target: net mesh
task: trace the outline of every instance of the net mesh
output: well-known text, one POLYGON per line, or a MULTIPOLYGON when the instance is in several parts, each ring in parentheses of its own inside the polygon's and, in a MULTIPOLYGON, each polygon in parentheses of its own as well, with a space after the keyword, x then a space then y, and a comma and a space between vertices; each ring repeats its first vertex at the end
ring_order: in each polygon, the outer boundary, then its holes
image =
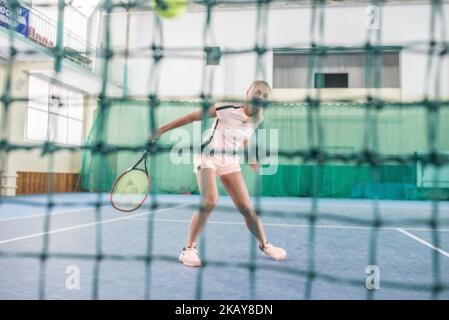
MULTIPOLYGON (((433 0, 431 4, 430 41, 403 43, 401 49, 427 56, 426 91, 422 100, 409 102, 381 99, 378 94, 381 87, 381 55, 389 49, 382 45, 381 32, 368 32, 366 42, 356 49, 363 51, 366 94, 356 99, 335 99, 331 104, 323 100, 320 90, 311 91, 304 99, 288 102, 271 101, 265 105, 265 119, 262 129, 278 129, 280 145, 277 153, 280 165, 276 175, 261 176, 244 171, 249 188, 254 196, 257 213, 267 216, 283 217, 283 212, 263 210, 259 197, 266 195, 311 196, 311 210, 307 213, 308 227, 307 265, 303 270, 276 266, 276 270, 306 279, 304 298, 311 298, 313 282, 319 280, 357 287, 361 281, 317 272, 315 244, 318 231, 315 225, 322 219, 353 223, 371 228, 369 240, 369 264, 375 265, 378 257, 378 233, 380 228, 389 226, 393 222, 381 216, 378 203, 379 198, 426 199, 433 201, 431 218, 407 222, 413 225, 426 225, 432 229, 432 245, 438 248, 441 243, 439 229, 442 223, 437 200, 448 198, 445 189, 438 186, 438 171, 449 163, 447 131, 449 101, 441 96, 441 66, 448 53, 449 43, 445 39, 446 25, 443 13, 443 1, 433 0), (319 197, 372 197, 372 215, 369 219, 344 217, 319 211, 319 197), (416 187, 417 165, 434 168, 433 186, 426 189, 416 187)), ((95 220, 101 222, 101 206, 105 204, 100 192, 110 190, 114 180, 145 148, 149 153, 152 192, 145 206, 153 210, 161 206, 157 193, 199 192, 189 164, 167 165, 173 146, 168 137, 149 143, 147 135, 175 116, 202 108, 204 116, 209 106, 218 99, 212 93, 213 69, 207 67, 205 61, 210 59, 213 15, 218 5, 241 6, 240 1, 195 1, 195 5, 204 8, 203 48, 168 48, 164 46, 163 30, 164 22, 159 18, 154 19, 151 47, 131 50, 113 47, 112 42, 111 13, 125 10, 151 10, 150 1, 132 1, 128 3, 105 0, 100 4, 104 14, 104 36, 102 49, 87 49, 82 52, 73 52, 64 47, 64 13, 68 4, 61 0, 57 4, 58 17, 54 48, 47 53, 53 57, 55 80, 61 71, 65 59, 70 58, 85 64, 77 54, 93 55, 101 60, 101 93, 95 98, 98 104, 96 115, 87 140, 80 147, 60 144, 50 141, 32 144, 12 142, 9 136, 9 116, 16 103, 30 102, 30 98, 13 95, 13 67, 18 56, 36 53, 22 50, 16 45, 17 30, 7 28, 8 46, 2 49, 7 52, 2 94, 0 156, 3 164, 10 154, 22 151, 39 151, 43 157, 49 157, 50 173, 56 153, 83 151, 81 182, 82 189, 99 193, 97 200, 83 204, 95 207, 95 220), (191 53, 197 54, 203 62, 201 93, 196 101, 185 102, 161 99, 158 86, 162 61, 172 56, 189 59, 191 53), (109 93, 108 86, 115 57, 144 57, 152 62, 147 96, 115 95, 109 93)), ((54 203, 51 187, 45 202, 2 197, 2 203, 19 203, 31 206, 44 206, 48 209, 44 221, 41 253, 0 251, 0 258, 17 257, 37 258, 40 264, 39 298, 45 299, 46 269, 49 259, 73 258, 94 261, 94 273, 92 277, 92 299, 98 299, 101 264, 105 261, 139 261, 145 264, 146 276, 144 298, 150 298, 151 266, 156 261, 173 261, 173 256, 154 254, 152 236, 154 225, 152 218, 148 219, 146 252, 140 255, 105 254, 101 241, 102 230, 101 223, 96 223, 96 248, 94 254, 78 254, 49 252, 49 233, 54 203)), ((331 52, 354 52, 354 47, 324 45, 326 1, 311 1, 309 9, 311 17, 310 42, 306 44, 308 57, 307 80, 309 88, 314 88, 314 74, 322 69, 323 59, 331 52)), ((253 5, 256 11, 256 27, 255 42, 244 49, 227 49, 217 53, 220 57, 256 54, 256 79, 265 78, 264 56, 277 49, 267 46, 268 14, 275 0, 245 1, 245 5, 253 5)), ((440 252, 432 251, 432 282, 424 284, 383 281, 382 286, 404 290, 428 291, 435 300, 449 288, 443 277, 440 252)), ((257 244, 253 239, 249 261, 238 264, 205 260, 204 266, 245 268, 250 271, 251 298, 255 296, 256 271, 273 267, 256 265, 257 244)), ((195 298, 202 299, 204 272, 201 268, 195 287, 195 298)), ((13 0, 9 4, 14 18, 20 3, 13 0)), ((182 146, 189 149, 201 140, 197 138, 182 146)), ((302 45, 286 46, 281 50, 298 50, 302 45)), ((200 133, 210 124, 206 120, 201 123, 200 133)), ((202 259, 205 245, 203 236, 200 243, 202 259)), ((371 1, 381 9, 383 1, 371 1)), ((192 132, 196 129, 191 125, 183 129, 192 132)), ((374 291, 367 291, 367 298, 373 298, 374 291)), ((81 205, 69 201, 66 206, 81 205)))

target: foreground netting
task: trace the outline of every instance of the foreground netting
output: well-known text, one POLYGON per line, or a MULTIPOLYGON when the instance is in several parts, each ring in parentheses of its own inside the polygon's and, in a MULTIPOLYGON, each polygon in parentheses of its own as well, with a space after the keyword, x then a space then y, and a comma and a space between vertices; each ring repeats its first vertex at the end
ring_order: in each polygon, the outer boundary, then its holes
MULTIPOLYGON (((357 280, 321 274, 316 271, 314 246, 317 232, 316 223, 324 218, 345 222, 345 219, 336 215, 320 213, 318 209, 319 196, 327 195, 325 181, 322 176, 327 164, 347 163, 359 165, 369 169, 374 181, 380 181, 385 164, 400 164, 405 171, 408 165, 413 166, 418 162, 426 166, 440 167, 449 164, 449 157, 440 151, 448 143, 443 135, 448 124, 447 113, 449 102, 439 97, 441 61, 448 56, 448 43, 435 41, 439 23, 445 25, 441 1, 433 0, 432 6, 430 31, 432 42, 403 44, 404 50, 412 50, 428 56, 428 77, 431 84, 427 97, 420 101, 408 102, 385 101, 375 97, 380 84, 379 69, 379 56, 383 51, 380 39, 374 36, 360 46, 366 53, 366 84, 373 89, 365 98, 363 104, 352 101, 339 101, 348 109, 353 108, 357 115, 354 119, 355 126, 359 126, 360 140, 353 140, 356 149, 345 152, 325 148, 329 138, 328 131, 336 130, 325 122, 323 115, 335 111, 335 105, 328 105, 320 100, 319 89, 317 95, 312 95, 303 101, 292 102, 293 107, 274 101, 265 106, 267 115, 267 126, 276 128, 282 125, 287 135, 301 135, 302 141, 285 141, 285 145, 278 153, 282 161, 313 164, 316 168, 308 173, 311 182, 303 187, 308 192, 294 191, 299 195, 312 197, 312 209, 307 216, 309 222, 307 255, 308 259, 307 268, 300 270, 278 267, 272 271, 289 273, 305 278, 307 285, 303 288, 306 298, 311 298, 311 288, 315 280, 319 279, 344 285, 360 285, 357 280), (394 117, 396 111, 412 119, 417 116, 425 117, 425 125, 420 128, 419 135, 425 135, 426 153, 410 153, 406 146, 399 150, 383 150, 379 144, 383 129, 378 116, 389 112, 394 117), (305 120, 300 130, 296 123, 297 119, 305 120), (291 107, 288 114, 279 110, 291 107), (284 116, 276 119, 276 112, 284 116)), ((122 113, 115 112, 130 104, 135 110, 128 110, 138 116, 147 127, 144 133, 154 132, 163 119, 161 108, 175 108, 174 115, 181 109, 199 107, 206 111, 215 98, 210 90, 213 77, 211 69, 203 68, 203 92, 196 103, 168 102, 159 97, 157 88, 160 64, 170 49, 163 46, 163 22, 156 18, 152 47, 143 49, 151 54, 153 64, 148 95, 142 99, 125 95, 118 97, 108 96, 107 91, 109 65, 114 57, 134 54, 125 50, 113 50, 111 44, 110 15, 105 15, 105 30, 104 49, 97 54, 104 59, 102 91, 98 97, 98 107, 97 116, 89 137, 81 148, 83 152, 82 186, 87 190, 99 192, 98 201, 87 204, 95 208, 97 221, 101 220, 101 192, 109 190, 116 176, 146 148, 150 155, 151 188, 156 191, 191 192, 195 181, 186 182, 181 189, 175 190, 160 178, 173 169, 172 177, 182 178, 176 168, 164 166, 164 156, 173 148, 165 140, 155 143, 147 144, 147 136, 140 131, 131 132, 134 136, 113 136, 115 117, 121 117, 122 113)), ((101 224, 96 224, 97 245, 95 254, 71 254, 50 252, 48 232, 52 216, 48 213, 45 218, 42 250, 40 254, 0 252, 0 258, 18 257, 35 258, 40 261, 39 297, 45 299, 46 265, 49 259, 68 258, 95 260, 92 299, 98 298, 98 290, 101 272, 101 263, 106 260, 116 261, 131 260, 141 261, 147 268, 145 298, 152 298, 149 294, 152 262, 160 260, 173 261, 175 257, 152 254, 152 240, 153 220, 148 220, 147 251, 137 256, 113 255, 103 254, 101 244, 101 224)), ((4 157, 19 150, 41 150, 43 156, 51 156, 63 150, 79 151, 78 147, 63 146, 48 142, 38 145, 17 145, 8 140, 8 113, 16 101, 27 101, 27 98, 11 96, 12 78, 12 67, 19 50, 14 46, 15 31, 10 30, 8 63, 2 94, 2 112, 0 156, 4 157)), ((312 23, 309 31, 312 36, 309 64, 309 84, 314 70, 320 70, 320 60, 330 51, 346 51, 354 48, 320 46, 324 30, 322 22, 326 7, 326 1, 312 1, 311 8, 312 23)), ((257 11, 257 31, 254 44, 248 44, 248 50, 223 50, 222 55, 246 54, 253 51, 257 56, 258 66, 255 78, 263 77, 263 57, 271 48, 267 47, 266 36, 268 26, 267 15, 273 0, 253 1, 257 11)), ((420 290, 428 292, 436 299, 449 288, 443 277, 440 265, 440 253, 433 251, 432 259, 433 281, 425 285, 398 282, 384 283, 383 286, 405 290, 420 290)), ((349 222, 371 227, 368 264, 375 264, 377 259, 377 233, 379 228, 388 226, 391 221, 382 218, 376 200, 379 195, 374 193, 372 219, 354 219, 349 222)), ((432 228, 432 243, 436 248, 441 244, 438 230, 441 224, 437 201, 441 193, 429 193, 410 197, 430 199, 434 202, 432 218, 410 222, 432 228)), ((59 13, 57 41, 53 51, 55 76, 61 71, 63 52, 63 19, 65 7, 64 1, 59 1, 58 9, 59 13)), ((207 261, 204 266, 233 267, 246 268, 252 273, 250 287, 253 291, 258 266, 255 262, 256 245, 253 241, 250 260, 237 264, 214 261, 207 261)), ((259 214, 282 217, 282 212, 266 211, 260 206, 260 197, 265 191, 264 186, 279 182, 265 181, 259 176, 253 176, 249 182, 256 199, 255 204, 259 214)), ((219 1, 195 1, 206 8, 204 30, 204 48, 196 49, 206 55, 208 46, 207 39, 211 30, 212 12, 219 1)), ((108 0, 103 2, 103 10, 108 13, 124 9, 126 5, 108 0)), ((156 192, 152 192, 145 206, 153 210, 160 206, 156 192)), ((202 298, 202 271, 200 271, 195 291, 196 298, 202 298)), ((130 8, 146 9, 149 5, 148 0, 129 3, 130 8)), ((403 128, 403 136, 409 135, 416 127, 411 119, 410 124, 403 128)), ((49 210, 54 206, 50 189, 44 206, 49 210)), ((194 179, 191 173, 182 168, 184 179, 194 179)), ((28 201, 29 206, 43 206, 40 202, 28 201)), ((19 3, 11 0, 11 8, 15 8, 19 3)), ((2 198, 3 202, 14 202, 14 199, 2 198)), ((204 237, 199 248, 204 248, 204 237)), ((368 292, 367 297, 372 298, 372 292, 368 292)), ((381 6, 381 2, 373 1, 376 5, 381 6)))

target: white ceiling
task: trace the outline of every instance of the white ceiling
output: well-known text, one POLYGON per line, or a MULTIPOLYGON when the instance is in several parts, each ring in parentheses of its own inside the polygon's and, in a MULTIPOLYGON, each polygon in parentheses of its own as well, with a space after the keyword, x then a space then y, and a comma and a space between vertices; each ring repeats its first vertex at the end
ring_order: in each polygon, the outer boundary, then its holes
MULTIPOLYGON (((65 0, 66 3, 69 4, 77 10, 87 17, 91 14, 101 0, 65 0)), ((39 7, 40 5, 45 6, 50 6, 57 7, 59 0, 23 0, 24 3, 31 6, 39 7)))
POLYGON ((101 0, 69 0, 68 2, 75 8, 82 13, 87 17, 91 16, 90 15, 94 10, 100 1, 101 0))
MULTIPOLYGON (((102 0, 64 0, 77 10, 87 17, 89 17, 102 0)), ((224 8, 252 7, 257 4, 257 0, 217 0, 217 9, 224 8)), ((273 0, 270 4, 271 7, 297 7, 310 6, 312 2, 311 0, 273 0)), ((373 3, 373 0, 326 0, 326 5, 361 5, 369 3, 373 3)), ((415 3, 428 3, 432 0, 384 0, 379 2, 394 4, 415 3)), ((44 5, 53 4, 57 7, 58 0, 24 0, 24 2, 34 4, 32 5, 46 4, 44 5)), ((192 8, 201 8, 205 6, 201 0, 188 0, 192 8)), ((137 0, 137 2, 144 4, 147 9, 151 2, 150 0, 149 0, 137 0)), ((111 0, 115 3, 125 3, 129 0, 111 0)), ((449 0, 442 0, 443 4, 449 2, 449 0)), ((143 8, 136 11, 149 11, 143 8)))

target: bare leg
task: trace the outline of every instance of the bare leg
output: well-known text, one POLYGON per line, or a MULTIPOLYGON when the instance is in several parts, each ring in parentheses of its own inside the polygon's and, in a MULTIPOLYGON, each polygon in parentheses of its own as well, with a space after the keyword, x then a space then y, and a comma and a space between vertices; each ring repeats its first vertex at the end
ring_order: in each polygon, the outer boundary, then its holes
POLYGON ((218 198, 218 193, 216 183, 214 170, 210 169, 201 169, 197 174, 197 181, 201 195, 201 208, 195 212, 192 218, 189 230, 186 246, 188 247, 192 247, 197 240, 201 232, 206 224, 209 217, 216 205, 218 198))
POLYGON ((221 176, 221 180, 227 191, 234 203, 237 208, 244 217, 246 224, 248 228, 257 239, 261 245, 265 245, 267 241, 266 237, 262 223, 260 219, 257 215, 251 203, 248 191, 244 180, 241 172, 235 172, 227 175, 221 176))

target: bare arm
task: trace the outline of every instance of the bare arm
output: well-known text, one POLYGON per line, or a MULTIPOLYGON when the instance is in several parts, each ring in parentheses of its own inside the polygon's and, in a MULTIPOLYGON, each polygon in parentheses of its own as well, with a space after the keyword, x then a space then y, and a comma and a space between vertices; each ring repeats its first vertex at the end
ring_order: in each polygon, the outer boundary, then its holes
POLYGON ((249 139, 245 139, 243 142, 243 144, 246 161, 248 161, 248 163, 250 167, 253 171, 257 171, 259 169, 259 165, 256 159, 249 159, 249 154, 250 150, 249 149, 249 139))
MULTIPOLYGON (((203 111, 199 110, 178 118, 161 126, 158 130, 158 136, 159 136, 168 131, 185 125, 202 119, 203 111)), ((217 116, 216 114, 216 110, 214 105, 212 105, 208 110, 208 116, 212 118, 217 116)))

